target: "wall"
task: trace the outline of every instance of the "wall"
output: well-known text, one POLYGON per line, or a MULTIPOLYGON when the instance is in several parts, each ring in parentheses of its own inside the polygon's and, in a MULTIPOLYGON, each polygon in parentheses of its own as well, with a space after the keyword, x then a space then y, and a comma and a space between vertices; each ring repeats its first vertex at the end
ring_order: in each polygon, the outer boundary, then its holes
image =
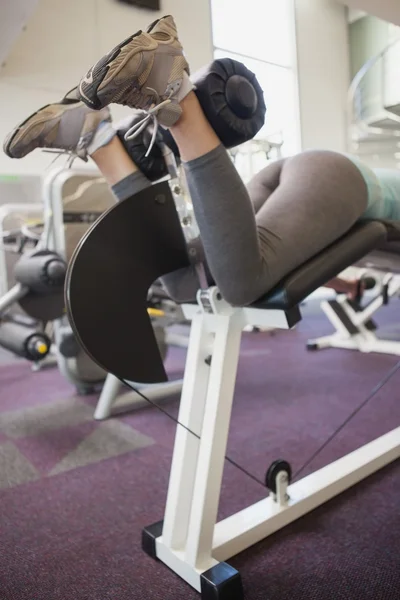
MULTIPOLYGON (((399 78, 400 42, 389 49, 385 55, 371 68, 362 81, 362 102, 364 118, 381 116, 383 106, 400 105, 400 82, 399 78)), ((352 77, 369 60, 384 50, 391 41, 400 40, 400 27, 369 15, 350 25, 350 46, 352 77)))
POLYGON ((400 25, 400 13, 399 0, 336 0, 354 9, 358 9, 387 21, 400 25))
MULTIPOLYGON (((349 32, 351 67, 351 75, 352 79, 366 62, 385 48, 388 43, 389 35, 389 23, 368 15, 356 22, 351 24, 349 32)), ((360 98, 364 118, 377 116, 381 113, 383 105, 383 62, 382 60, 372 67, 364 78, 362 84, 362 95, 360 98)))
POLYGON ((348 10, 348 21, 349 23, 353 23, 362 18, 367 14, 365 12, 358 9, 354 9, 350 8, 348 10))
POLYGON ((351 61, 351 77, 353 78, 362 66, 371 58, 382 50, 388 44, 389 28, 389 24, 386 22, 371 16, 367 15, 349 26, 350 57, 351 61))
MULTIPOLYGON (((9 56, 0 71, 0 95, 3 107, 8 107, 0 112, 0 137, 1 141, 16 124, 38 108, 59 98, 78 83, 81 77, 94 62, 121 40, 139 29, 145 29, 153 20, 165 14, 174 14, 184 48, 193 72, 213 58, 212 39, 209 0, 197 0, 189 5, 188 0, 162 0, 162 12, 158 13, 123 5, 114 0, 40 0, 38 7, 29 21, 26 29, 15 43, 9 56)), ((12 160, 0 152, 0 173, 41 173, 54 157, 37 150, 23 160, 12 160)), ((116 118, 125 115, 128 109, 119 107, 112 108, 116 118)), ((8 10, 2 6, 1 11, 8 10)))
POLYGON ((15 41, 22 32, 24 27, 37 7, 39 0, 14 0, 6 5, 4 1, 0 4, 0 64, 3 63, 15 41))
POLYGON ((350 79, 347 9, 333 0, 295 0, 298 76, 302 149, 321 148, 343 151, 347 149, 347 95, 350 79))

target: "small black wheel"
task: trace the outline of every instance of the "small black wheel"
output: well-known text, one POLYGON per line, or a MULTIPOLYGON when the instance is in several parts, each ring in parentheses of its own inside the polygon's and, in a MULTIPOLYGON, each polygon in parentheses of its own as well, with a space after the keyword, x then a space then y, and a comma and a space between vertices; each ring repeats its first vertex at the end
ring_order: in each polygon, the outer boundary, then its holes
POLYGON ((314 342, 308 342, 306 347, 308 351, 314 351, 318 350, 318 344, 314 342))
POLYGON ((376 331, 378 327, 376 323, 371 319, 365 323, 365 327, 370 331, 376 331))
POLYGON ((267 471, 265 479, 265 484, 267 488, 271 491, 276 494, 277 490, 276 485, 276 480, 278 473, 283 471, 287 473, 288 479, 289 484, 292 476, 292 470, 290 464, 286 461, 282 459, 278 459, 271 464, 267 471))
POLYGON ((58 351, 59 349, 60 354, 66 358, 76 358, 80 352, 81 348, 75 336, 72 332, 66 334, 61 340, 59 344, 58 351))

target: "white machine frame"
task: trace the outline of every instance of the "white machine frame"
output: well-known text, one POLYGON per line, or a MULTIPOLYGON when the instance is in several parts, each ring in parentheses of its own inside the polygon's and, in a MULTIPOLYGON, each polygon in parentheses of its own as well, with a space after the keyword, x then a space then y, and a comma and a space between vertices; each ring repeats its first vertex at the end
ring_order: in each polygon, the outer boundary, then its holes
MULTIPOLYGON (((355 311, 351 305, 346 295, 340 295, 336 299, 322 301, 321 308, 335 329, 333 334, 310 340, 307 345, 308 349, 315 350, 330 348, 338 348, 356 350, 365 353, 373 352, 400 356, 400 341, 387 340, 378 338, 374 330, 368 327, 368 323, 373 315, 392 298, 399 296, 400 292, 400 275, 389 273, 383 274, 376 271, 375 275, 379 282, 379 293, 360 311, 355 311)), ((372 275, 373 271, 367 271, 372 275)))
MULTIPOLYGON (((5 231, 5 220, 12 215, 36 216, 40 220, 42 216, 42 205, 37 202, 35 203, 7 203, 0 206, 0 245, 2 245, 2 241, 5 231)), ((0 253, 0 297, 7 293, 10 287, 7 270, 6 252, 2 251, 0 253)))
MULTIPOLYGON (((115 415, 121 414, 142 408, 148 406, 148 401, 136 392, 131 390, 121 394, 121 388, 125 387, 118 378, 110 373, 107 376, 95 409, 94 418, 97 420, 103 420, 115 415)), ((130 382, 132 386, 138 390, 144 397, 153 401, 164 401, 181 392, 183 383, 182 379, 158 384, 153 384, 145 385, 133 382, 130 382)))
POLYGON ((400 426, 388 433, 297 482, 290 484, 287 471, 280 471, 276 476, 276 489, 268 497, 220 522, 216 522, 231 414, 242 331, 246 325, 289 329, 291 325, 285 311, 250 308, 233 308, 224 301, 216 288, 211 288, 208 293, 199 292, 198 305, 188 305, 183 307, 186 316, 192 323, 179 415, 175 442, 164 521, 145 529, 143 533, 143 547, 146 552, 163 562, 202 595, 203 599, 242 600, 243 596, 240 574, 223 562, 294 521, 400 457, 400 426))

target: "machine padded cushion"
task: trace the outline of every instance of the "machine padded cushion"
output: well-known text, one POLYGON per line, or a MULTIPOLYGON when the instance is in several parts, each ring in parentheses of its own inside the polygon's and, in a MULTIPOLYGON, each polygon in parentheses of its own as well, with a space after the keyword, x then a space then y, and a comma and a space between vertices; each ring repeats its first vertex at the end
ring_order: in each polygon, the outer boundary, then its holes
POLYGON ((137 123, 146 115, 143 111, 132 115, 122 120, 116 124, 116 129, 117 135, 124 146, 128 154, 146 177, 151 181, 157 181, 166 176, 168 172, 161 148, 160 144, 163 140, 160 130, 157 134, 156 141, 150 153, 146 158, 146 153, 149 147, 151 139, 151 134, 148 127, 136 137, 125 141, 125 135, 133 125, 137 123))
POLYGON ((359 260, 380 245, 384 243, 387 233, 385 225, 379 222, 372 221, 358 224, 354 227, 344 236, 284 278, 272 291, 252 305, 254 308, 288 310, 299 304, 309 295, 339 273, 359 260))
MULTIPOLYGON (((191 79, 195 86, 195 93, 209 122, 224 146, 228 149, 244 143, 254 138, 265 123, 266 108, 263 91, 254 73, 249 70, 243 63, 229 58, 214 59, 215 60, 193 75, 191 79)), ((169 131, 163 130, 163 137, 165 142, 178 157, 179 151, 169 131)))
POLYGON ((400 257, 400 242, 398 241, 389 241, 379 246, 378 251, 389 254, 394 255, 398 255, 396 256, 400 257))

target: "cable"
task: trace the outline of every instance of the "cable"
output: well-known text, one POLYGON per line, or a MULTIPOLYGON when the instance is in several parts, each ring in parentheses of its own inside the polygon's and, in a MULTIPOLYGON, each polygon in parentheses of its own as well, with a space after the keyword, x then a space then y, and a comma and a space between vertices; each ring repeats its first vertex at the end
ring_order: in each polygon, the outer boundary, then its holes
POLYGON ((367 397, 349 416, 329 437, 322 445, 303 465, 295 474, 292 479, 292 480, 296 479, 301 472, 317 457, 320 453, 336 436, 358 413, 376 394, 391 378, 400 368, 400 360, 389 372, 386 376, 371 392, 367 397))
MULTIPOLYGON (((200 441, 201 440, 201 436, 197 434, 192 430, 174 417, 164 409, 153 401, 146 397, 140 390, 136 388, 129 382, 123 379, 119 378, 121 382, 129 387, 143 399, 151 405, 158 409, 161 412, 176 424, 182 427, 200 441)), ((250 478, 265 488, 265 483, 249 472, 243 467, 237 463, 232 459, 229 456, 225 455, 225 460, 237 468, 245 474, 250 478)))
MULTIPOLYGON (((293 482, 298 476, 322 451, 358 413, 361 409, 365 407, 368 403, 381 389, 400 368, 400 360, 389 372, 383 380, 379 382, 367 397, 345 420, 297 471, 292 478, 293 482)), ((121 382, 129 387, 143 399, 148 403, 156 408, 176 424, 182 427, 200 441, 202 437, 197 434, 153 401, 148 398, 138 389, 129 382, 119 377, 121 382)), ((265 489, 266 486, 264 482, 248 471, 242 466, 225 454, 225 460, 245 474, 254 481, 259 484, 265 489)))

